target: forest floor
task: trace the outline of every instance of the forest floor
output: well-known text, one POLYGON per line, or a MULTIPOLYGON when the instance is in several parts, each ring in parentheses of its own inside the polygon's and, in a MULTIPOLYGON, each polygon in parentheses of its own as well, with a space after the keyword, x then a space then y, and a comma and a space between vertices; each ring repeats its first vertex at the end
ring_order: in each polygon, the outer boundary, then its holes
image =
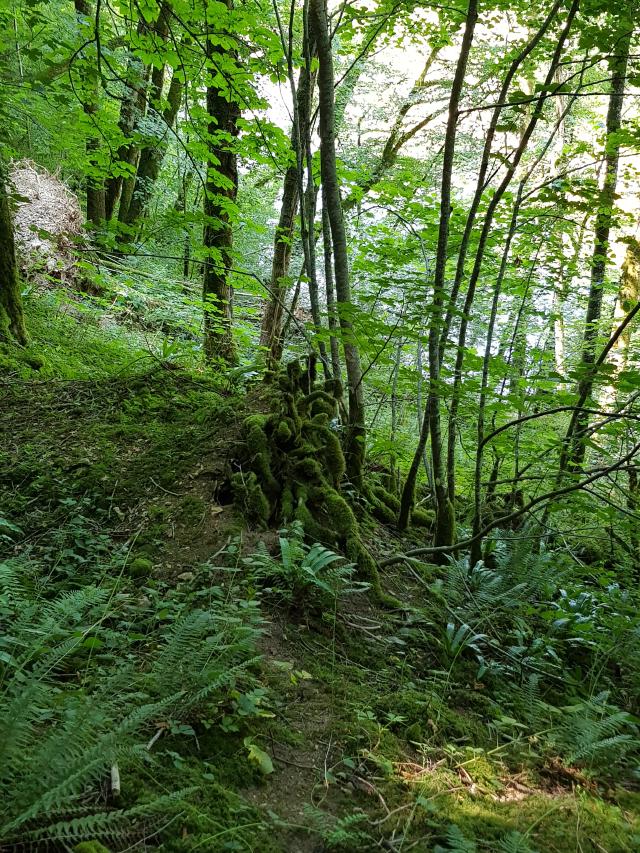
MULTIPOLYGON (((384 588, 404 603, 397 611, 381 610, 363 592, 344 597, 332 612, 285 603, 251 577, 251 556, 263 549, 278 556, 278 531, 251 529, 236 514, 226 482, 244 416, 265 406, 260 384, 245 386, 185 369, 157 356, 132 355, 128 332, 102 328, 99 320, 62 311, 54 319, 33 304, 28 317, 33 343, 27 353, 4 353, 0 438, 0 541, 5 559, 18 560, 47 577, 50 595, 91 583, 106 583, 134 606, 147 641, 171 619, 225 589, 236 600, 261 603, 260 662, 222 698, 207 721, 190 719, 184 727, 159 729, 151 768, 122 768, 122 798, 143 798, 173 790, 185 791, 173 821, 148 840, 136 839, 135 848, 174 851, 305 851, 410 850, 615 853, 640 849, 640 796, 631 781, 560 761, 515 719, 499 693, 478 678, 473 644, 447 654, 444 638, 451 615, 440 589, 448 569, 427 565, 389 570, 382 578, 384 588)), ((363 537, 375 555, 397 551, 403 543, 392 531, 367 520, 363 537)), ((136 633, 127 652, 144 669, 144 653, 136 633)))

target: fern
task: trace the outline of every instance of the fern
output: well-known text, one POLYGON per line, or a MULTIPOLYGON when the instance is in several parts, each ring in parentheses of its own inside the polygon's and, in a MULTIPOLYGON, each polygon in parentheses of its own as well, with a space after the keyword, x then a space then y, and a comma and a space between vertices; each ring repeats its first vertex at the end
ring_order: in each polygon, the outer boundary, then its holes
POLYGON ((245 560, 257 580, 269 584, 270 589, 286 601, 299 603, 305 601, 327 606, 342 595, 368 590, 368 584, 353 581, 356 566, 345 561, 343 557, 318 543, 308 546, 303 541, 303 531, 300 525, 295 525, 288 531, 282 531, 279 539, 280 553, 278 558, 273 558, 264 548, 245 560))
POLYGON ((434 853, 476 853, 477 849, 475 841, 468 839, 457 825, 452 824, 448 827, 446 835, 446 847, 439 845, 434 846, 434 853))
POLYGON ((529 844, 527 837, 520 832, 514 831, 506 834, 498 843, 497 853, 538 853, 538 851, 529 844))
POLYGON ((0 816, 0 843, 9 849, 25 841, 74 843, 84 840, 125 841, 148 821, 165 821, 182 795, 177 793, 115 811, 99 804, 98 794, 114 763, 126 766, 144 750, 152 722, 168 715, 186 715, 203 703, 226 696, 229 687, 257 660, 256 644, 262 626, 258 607, 213 599, 208 610, 196 610, 177 620, 163 635, 146 672, 137 671, 125 658, 93 682, 83 683, 73 674, 86 637, 96 626, 117 617, 110 592, 93 586, 58 595, 49 602, 33 599, 33 591, 21 580, 19 569, 5 564, 0 575, 0 796, 3 806, 0 816))
POLYGON ((637 728, 629 714, 607 704, 608 693, 602 693, 595 697, 564 709, 564 714, 561 722, 550 734, 550 742, 559 751, 562 758, 570 764, 582 765, 594 769, 602 769, 624 760, 630 752, 640 747, 637 728))

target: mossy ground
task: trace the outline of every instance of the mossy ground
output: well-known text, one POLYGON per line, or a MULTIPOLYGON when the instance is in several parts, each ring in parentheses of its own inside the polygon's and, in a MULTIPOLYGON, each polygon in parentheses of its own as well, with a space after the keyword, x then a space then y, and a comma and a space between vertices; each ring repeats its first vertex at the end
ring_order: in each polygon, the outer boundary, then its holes
MULTIPOLYGON (((162 770, 146 771, 142 762, 123 769, 122 798, 187 788, 179 812, 145 847, 180 853, 195 851, 367 851, 378 849, 427 851, 444 844, 449 825, 454 824, 483 851, 497 851, 509 832, 518 831, 539 853, 623 853, 640 849, 639 794, 545 766, 532 747, 516 753, 496 744, 490 704, 475 683, 470 666, 448 671, 432 625, 448 620, 437 595, 429 599, 413 574, 382 577, 384 589, 405 600, 405 609, 384 611, 364 595, 353 596, 338 607, 335 619, 263 606, 268 621, 261 643, 263 661, 256 677, 264 696, 264 708, 223 731, 218 722, 191 735, 172 734, 159 742, 162 770), (265 776, 248 760, 247 735, 269 754, 275 770, 265 776)), ((234 398, 224 377, 171 369, 133 346, 130 334, 116 330, 107 335, 65 309, 47 326, 39 307, 28 307, 31 353, 42 362, 27 363, 24 351, 4 350, 0 436, 0 515, 21 532, 0 538, 5 554, 41 555, 53 576, 76 586, 118 558, 124 589, 137 589, 161 611, 207 595, 207 585, 227 584, 230 567, 242 595, 253 596, 253 579, 221 549, 235 541, 238 555, 250 552, 260 540, 271 546, 274 532, 244 527, 234 513, 225 485, 234 445, 248 413, 268 411, 257 390, 234 398)), ((374 552, 389 550, 391 533, 369 522, 363 534, 374 552)), ((424 567, 420 577, 430 579, 443 569, 424 567)))

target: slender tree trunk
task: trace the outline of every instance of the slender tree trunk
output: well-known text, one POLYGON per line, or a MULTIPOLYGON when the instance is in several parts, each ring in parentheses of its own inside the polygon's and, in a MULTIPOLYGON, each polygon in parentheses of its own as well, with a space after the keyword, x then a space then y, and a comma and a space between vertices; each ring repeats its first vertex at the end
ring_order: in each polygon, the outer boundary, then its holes
MULTIPOLYGON (((145 212, 161 169, 168 145, 168 135, 175 122, 182 98, 183 83, 178 73, 174 72, 167 95, 167 107, 162 114, 162 123, 164 127, 164 133, 153 146, 144 146, 140 152, 134 189, 125 217, 122 221, 133 229, 135 225, 145 212)), ((133 231, 126 233, 124 240, 132 239, 133 231)))
MULTIPOLYGON (((298 182, 296 178, 296 165, 292 163, 287 170, 285 176, 279 223, 276 230, 272 269, 269 284, 270 295, 262 318, 260 344, 267 349, 267 364, 272 367, 279 362, 282 350, 282 331, 284 324, 283 306, 290 283, 289 267, 298 201, 298 182)), ((384 176, 393 166, 402 147, 439 115, 439 111, 403 131, 403 122, 412 106, 419 102, 419 96, 424 89, 426 75, 441 48, 437 46, 431 53, 422 72, 399 111, 379 159, 370 176, 359 186, 358 191, 344 200, 342 205, 345 212, 351 210, 384 176)), ((302 116, 308 109, 309 92, 313 87, 313 81, 309 84, 308 74, 303 66, 300 73, 296 96, 297 114, 302 116)), ((340 125, 345 106, 359 76, 350 75, 350 86, 340 85, 342 111, 336 110, 336 126, 340 125)), ((291 144, 295 153, 297 144, 295 115, 291 144)), ((337 361, 332 357, 332 369, 335 375, 337 361)), ((332 323, 328 305, 330 329, 332 323)))
POLYGON ((472 530, 472 537, 477 537, 471 546, 470 565, 474 566, 481 558, 482 541, 479 535, 483 527, 482 510, 482 496, 483 442, 485 431, 485 414, 489 383, 489 371, 491 360, 491 353, 500 297, 512 241, 515 233, 518 215, 525 183, 521 181, 514 205, 510 226, 502 255, 501 264, 495 286, 492 301, 483 362, 480 396, 478 406, 477 435, 477 441, 474 480, 474 510, 472 530))
MULTIPOLYGON (((638 463, 631 459, 628 464, 628 485, 627 508, 636 515, 640 513, 640 485, 638 473, 639 470, 638 463)), ((634 561, 634 567, 636 579, 640 579, 640 534, 637 521, 633 518, 630 523, 630 538, 634 561)))
MULTIPOLYGON (((86 197, 87 219, 95 226, 100 226, 106 220, 106 201, 104 180, 90 173, 86 181, 86 197)), ((95 81, 84 95, 82 104, 84 113, 94 122, 99 108, 99 84, 98 73, 93 74, 95 81)), ((76 13, 81 24, 92 27, 95 15, 94 10, 89 0, 74 0, 76 13)), ((98 137, 94 135, 90 135, 86 143, 86 151, 90 170, 97 169, 96 154, 100 145, 98 137)))
POLYGON ((280 359, 282 347, 282 333, 284 318, 284 305, 289 287, 289 269, 298 203, 298 186, 297 167, 291 164, 286 171, 279 220, 276 231, 271 273, 269 281, 269 297, 262 319, 260 345, 266 348, 267 366, 272 369, 276 366, 280 359))
MULTIPOLYGON (((614 313, 614 330, 620 325, 640 299, 640 241, 633 238, 628 242, 620 278, 618 296, 614 313)), ((617 340, 610 354, 610 360, 617 374, 627 368, 632 329, 628 326, 617 340)))
MULTIPOLYGON (((294 102, 294 113, 291 134, 291 149, 295 159, 288 167, 285 175, 279 221, 276 230, 271 274, 269 284, 269 299, 262 318, 260 343, 266 350, 267 367, 273 369, 280 361, 283 345, 284 306, 290 286, 289 271, 295 228, 295 222, 299 204, 307 130, 310 119, 312 90, 315 84, 315 74, 310 71, 310 62, 305 61, 300 71, 297 88, 294 82, 292 69, 290 69, 292 94, 294 102)), ((309 50, 308 39, 304 50, 309 50)))
POLYGON ((406 530, 408 526, 415 499, 415 491, 419 469, 422 461, 425 457, 427 444, 430 432, 430 418, 427 410, 422 417, 420 425, 418 443, 402 490, 400 507, 398 519, 398 528, 401 530, 406 530))
POLYGON ((360 354, 353 332, 351 321, 343 310, 351 305, 347 243, 337 172, 335 136, 334 71, 325 0, 309 0, 309 22, 317 45, 319 64, 318 78, 320 119, 319 128, 321 143, 321 174, 323 189, 323 201, 327 208, 333 245, 334 269, 338 311, 341 328, 349 395, 349 415, 345 450, 348 477, 358 488, 363 486, 363 465, 366 447, 365 409, 360 354))
MULTIPOLYGON (((186 210, 189 192, 193 179, 194 173, 188 161, 185 170, 181 177, 180 182, 179 189, 174 206, 174 209, 177 213, 184 214, 186 210)), ((191 237, 188 224, 184 222, 183 229, 183 245, 182 268, 182 274, 184 282, 188 281, 190 269, 191 243, 191 237)), ((187 291, 186 285, 183 289, 187 291)))
MULTIPOLYGON (((131 142, 131 136, 145 107, 146 101, 146 87, 150 69, 145 68, 144 64, 135 56, 131 55, 127 63, 126 84, 121 103, 118 126, 124 138, 123 143, 119 146, 116 157, 118 168, 135 165, 137 149, 131 142)), ((124 182, 129 177, 124 174, 117 174, 109 178, 106 183, 105 209, 107 221, 111 219, 120 200, 124 182)), ((143 35, 148 27, 144 21, 140 21, 138 25, 138 36, 143 35)))
POLYGON ((488 239, 496 210, 514 175, 540 117, 546 100, 546 94, 555 77, 579 4, 579 0, 573 0, 567 16, 567 20, 559 38, 545 79, 543 92, 538 99, 532 115, 522 134, 519 144, 510 159, 505 176, 491 198, 484 218, 462 313, 458 337, 452 394, 449 418, 447 456, 447 486, 450 502, 455 500, 455 458, 458 424, 458 412, 461 393, 462 375, 466 342, 466 333, 477 286, 484 259, 488 239))
POLYGON ((339 323, 336 311, 336 303, 335 288, 333 276, 333 253, 331 237, 331 231, 327 206, 323 202, 322 218, 325 288, 328 322, 330 333, 330 348, 332 372, 334 379, 341 380, 341 363, 338 337, 339 323))
MULTIPOLYGON (((622 122, 622 111, 631 35, 630 31, 619 45, 618 53, 610 59, 612 77, 606 125, 605 148, 605 174, 596 217, 590 288, 585 321, 580 369, 581 377, 578 383, 578 394, 580 399, 587 400, 591 395, 595 376, 594 372, 610 233, 612 223, 618 174, 620 145, 619 134, 622 122)), ((577 408, 570 422, 560 463, 561 470, 581 468, 586 451, 585 438, 589 423, 588 413, 581 408, 577 408)))
POLYGON ((556 0, 551 10, 531 39, 512 61, 505 75, 497 100, 497 105, 493 110, 486 134, 473 198, 467 215, 458 253, 454 278, 448 301, 445 318, 441 332, 439 350, 441 363, 443 359, 461 285, 464 277, 466 260, 471 236, 480 204, 487 187, 487 177, 493 144, 499 121, 512 83, 520 67, 540 42, 553 22, 564 0, 556 0))
MULTIPOLYGON (((123 159, 131 168, 131 174, 123 177, 119 196, 118 217, 118 222, 126 222, 129 208, 136 184, 136 177, 140 154, 139 144, 132 142, 123 153, 123 159)), ((132 130, 134 131, 146 114, 149 88, 151 84, 151 66, 146 66, 144 70, 144 77, 143 82, 137 94, 134 111, 136 116, 132 130)))
MULTIPOLYGON (((233 336, 233 291, 230 281, 230 269, 232 265, 233 231, 230 208, 235 204, 238 186, 237 156, 235 150, 235 140, 238 134, 239 106, 212 82, 207 86, 206 103, 209 118, 208 135, 209 154, 204 201, 205 222, 203 240, 207 255, 204 266, 203 285, 204 320, 204 355, 207 362, 220 358, 229 363, 234 362, 236 357, 233 336)), ((217 63, 229 55, 222 47, 207 39, 207 60, 211 75, 215 76, 217 63)), ((233 0, 224 0, 228 9, 233 9, 233 0)))
MULTIPOLYGON (((311 152, 309 138, 307 149, 308 176, 305 194, 306 222, 306 237, 308 245, 307 255, 308 261, 308 283, 311 313, 316 335, 322 332, 322 323, 317 275, 315 225, 317 202, 317 191, 313 182, 311 152)), ((324 374, 328 380, 331 376, 331 371, 326 351, 325 341, 321 339, 317 343, 324 374)))
MULTIPOLYGON (((122 204, 119 214, 119 219, 126 227, 119 240, 123 243, 131 242, 135 235, 135 226, 144 215, 162 166, 168 145, 168 138, 176 120, 181 103, 184 83, 180 69, 175 69, 169 85, 166 108, 160 112, 166 73, 166 67, 162 65, 158 68, 154 67, 152 71, 149 98, 150 107, 155 109, 154 124, 157 130, 154 140, 141 148, 139 155, 134 186, 125 208, 122 204)), ((162 6, 155 29, 159 38, 164 42, 168 37, 168 22, 169 6, 165 2, 162 6)))
POLYGON ((23 345, 27 343, 27 338, 23 315, 21 294, 15 253, 14 232, 13 222, 8 193, 7 180, 7 172, 5 164, 0 161, 0 342, 14 341, 23 345))
POLYGON ((392 374, 391 397, 391 427, 389 439, 391 449, 389 471, 387 486, 388 490, 393 494, 397 494, 399 490, 397 459, 395 445, 397 440, 398 424, 399 419, 398 414, 398 382, 404 342, 401 338, 399 338, 396 349, 392 374))
POLYGON ((413 476, 412 501, 416 475, 429 430, 431 435, 432 459, 435 492, 436 520, 434 542, 435 547, 451 545, 455 538, 455 511, 447 492, 440 417, 441 395, 439 342, 442 331, 443 310, 446 294, 446 264, 448 252, 452 180, 460 99, 478 15, 478 0, 469 0, 464 32, 451 90, 443 155, 443 163, 440 199, 440 217, 434 276, 433 297, 431 305, 428 345, 429 357, 429 391, 419 444, 412 463, 413 476))

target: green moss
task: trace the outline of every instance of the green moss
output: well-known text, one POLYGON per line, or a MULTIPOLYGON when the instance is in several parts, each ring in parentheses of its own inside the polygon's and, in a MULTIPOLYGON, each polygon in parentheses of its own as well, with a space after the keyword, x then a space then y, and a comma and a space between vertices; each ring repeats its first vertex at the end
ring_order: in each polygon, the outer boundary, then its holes
POLYGON ((411 513, 411 521, 413 525, 431 528, 435 521, 435 511, 419 508, 414 508, 411 513))
POLYGON ((269 416, 262 414, 255 414, 248 417, 244 421, 244 428, 247 435, 255 436, 257 442, 266 449, 267 446, 266 437, 264 434, 265 429, 269 420, 269 416))
POLYGON ((191 495, 187 495, 180 501, 180 520, 187 525, 191 526, 201 521, 207 508, 205 502, 200 498, 191 495))
POLYGON ((386 489, 383 485, 375 485, 372 490, 374 494, 378 499, 380 501, 390 508, 396 514, 400 511, 400 499, 395 495, 386 489))
POLYGON ((286 522, 294 518, 294 500, 292 488, 288 485, 283 488, 281 503, 281 516, 283 521, 286 522))
POLYGON ((284 419, 279 422, 275 432, 275 439, 280 446, 288 444, 291 440, 294 434, 292 424, 286 419, 284 419))
POLYGON ((315 390, 303 397, 298 402, 298 410, 303 417, 312 417, 319 414, 325 414, 329 418, 334 417, 337 410, 337 404, 335 398, 330 394, 323 390, 315 390))
POLYGON ((27 379, 32 370, 39 372, 45 368, 47 364, 46 360, 40 352, 32 344, 25 347, 11 344, 0 344, 0 372, 17 373, 27 379))
POLYGON ((266 527, 271 514, 271 507, 254 471, 246 474, 238 473, 231 478, 231 485, 235 504, 243 516, 248 520, 266 527))
POLYGON ((340 401, 343 397, 344 393, 344 389, 342 383, 339 379, 333 378, 324 381, 324 390, 334 398, 336 402, 340 401))
POLYGON ((128 564, 127 569, 129 574, 134 577, 147 577, 152 573, 153 567, 152 561, 148 558, 139 556, 134 559, 128 564))
POLYGON ((459 778, 452 772, 424 776, 417 787, 425 798, 437 796, 438 808, 438 821, 442 822, 442 834, 448 825, 455 824, 467 838, 474 839, 482 845, 482 849, 495 850, 508 833, 516 831, 526 836, 531 846, 540 851, 566 851, 569 836, 572 846, 584 853, 596 853, 603 850, 627 853, 637 850, 639 829, 637 813, 623 813, 617 805, 603 801, 583 791, 567 792, 558 791, 551 796, 539 792, 521 799, 501 801, 493 797, 490 789, 482 785, 483 793, 472 797, 464 791, 451 794, 447 789, 459 788, 459 778))
POLYGON ((405 731, 405 737, 407 741, 418 743, 423 742, 424 738, 424 731, 420 723, 416 722, 407 727, 405 731))
POLYGON ((374 518, 384 524, 388 524, 392 525, 396 523, 397 512, 386 499, 387 495, 391 497, 384 488, 380 486, 366 489, 365 493, 368 504, 368 508, 374 518))
POLYGON ((316 418, 312 424, 315 434, 320 438, 323 454, 323 461, 326 469, 330 477, 331 482, 335 489, 338 487, 345 472, 345 458, 339 438, 336 433, 323 423, 318 423, 316 418))
POLYGON ((323 478, 323 473, 319 463, 316 459, 307 456, 297 461, 293 467, 294 476, 307 483, 322 482, 323 478))
POLYGON ((273 474, 271 466, 271 452, 267 431, 272 423, 269 416, 261 415, 252 415, 244 421, 244 429, 247 448, 247 454, 250 460, 251 467, 259 479, 261 487, 271 500, 275 499, 279 495, 280 489, 279 483, 273 474))

